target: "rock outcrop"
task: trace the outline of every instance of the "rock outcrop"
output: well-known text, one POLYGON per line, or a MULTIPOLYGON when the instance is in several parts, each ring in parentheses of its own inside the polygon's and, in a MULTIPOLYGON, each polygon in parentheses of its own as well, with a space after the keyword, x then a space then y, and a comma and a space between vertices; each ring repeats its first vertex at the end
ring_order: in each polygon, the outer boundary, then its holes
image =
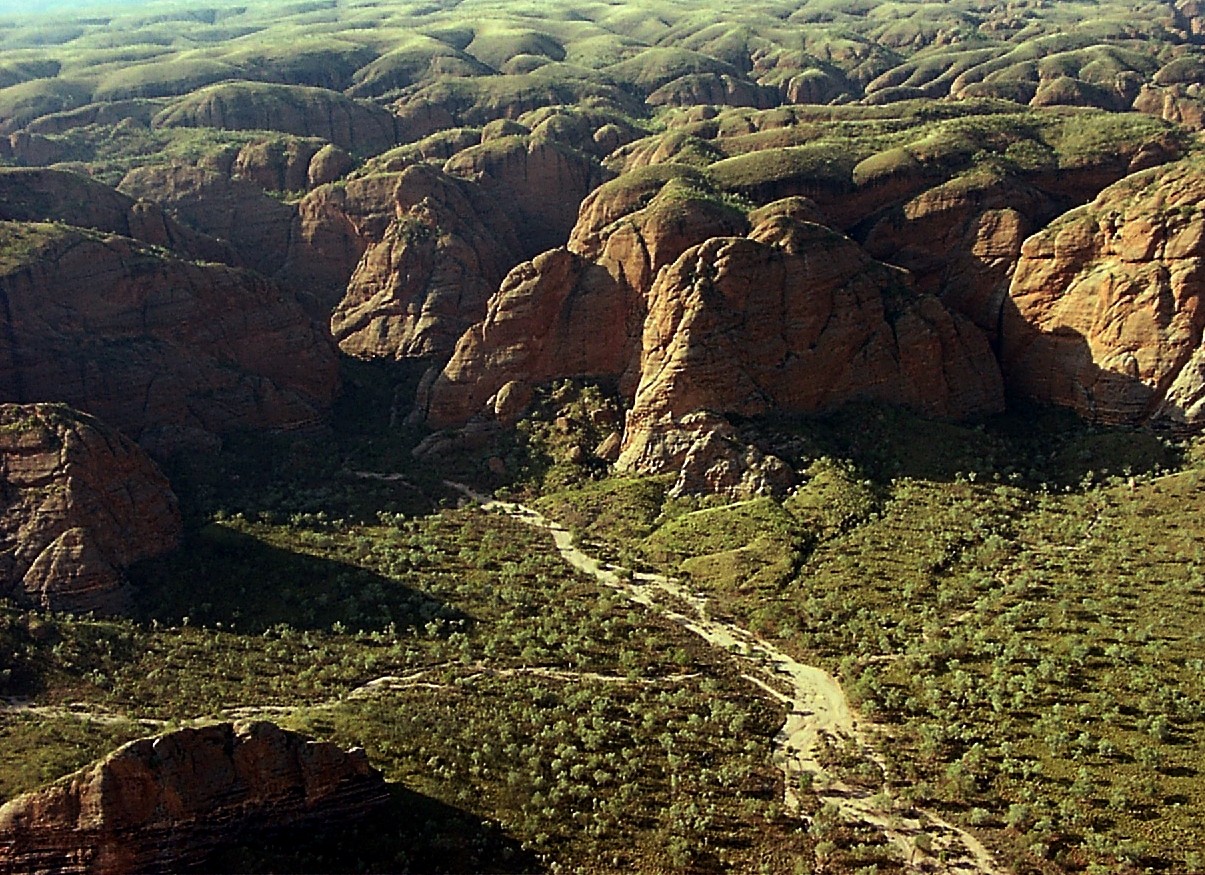
POLYGON ((398 173, 383 173, 352 179, 344 183, 322 185, 312 191, 297 204, 283 264, 277 275, 280 280, 294 288, 305 290, 327 316, 343 297, 352 274, 369 246, 383 240, 390 224, 397 216, 394 193, 399 177, 398 173))
POLYGON ((543 137, 510 136, 488 141, 460 152, 445 163, 444 170, 449 174, 478 181, 487 191, 514 211, 516 223, 524 228, 523 243, 528 258, 548 249, 564 244, 576 220, 579 206, 588 194, 610 175, 594 159, 543 137))
POLYGON ((1002 321, 1002 365, 1010 393, 1071 408, 1086 418, 1103 423, 1137 423, 1163 421, 1182 426, 1205 423, 1205 212, 1205 169, 1200 158, 1194 157, 1128 177, 1103 191, 1089 206, 1070 212, 1025 242, 1012 282, 1002 321))
POLYGON ((141 246, 131 239, 57 225, 0 222, 0 297, 5 303, 0 319, 0 402, 61 401, 98 416, 139 440, 159 427, 182 426, 218 433, 251 428, 290 428, 317 423, 326 416, 337 385, 337 360, 326 330, 314 323, 288 291, 256 274, 224 266, 185 261, 141 246))
POLYGON ((876 220, 865 234, 864 247, 874 257, 911 271, 919 289, 939 296, 945 305, 968 317, 994 340, 1008 284, 1026 235, 1061 212, 1057 203, 1037 189, 1015 178, 985 174, 974 174, 929 188, 876 220))
POLYGON ((116 614, 129 607, 123 571, 136 561, 164 554, 175 547, 181 535, 181 520, 176 500, 165 477, 139 447, 115 429, 61 404, 18 405, 4 404, 0 406, 0 594, 48 610, 116 614))
POLYGON ((41 789, 0 806, 0 869, 9 873, 44 873, 106 875, 197 870, 220 845, 291 827, 346 822, 371 810, 388 798, 383 778, 369 764, 361 748, 345 752, 331 743, 317 742, 264 721, 181 729, 163 736, 131 741, 103 760, 41 789))
POLYGON ((379 240, 369 246, 352 275, 345 295, 331 317, 332 332, 340 347, 351 355, 368 358, 448 357, 461 333, 485 315, 486 302, 524 250, 520 232, 507 207, 479 185, 448 175, 425 165, 415 165, 398 174, 391 195, 395 215, 379 240))
POLYGON ((687 248, 712 236, 744 232, 747 226, 743 216, 704 188, 702 177, 686 168, 662 167, 632 179, 622 178, 599 188, 583 204, 567 248, 553 249, 513 269, 489 303, 485 318, 462 335, 448 364, 420 393, 417 408, 435 428, 459 425, 478 415, 509 421, 522 412, 522 405, 502 404, 496 394, 509 384, 526 387, 517 397, 529 396, 530 387, 560 377, 589 377, 615 384, 629 400, 636 385, 646 293, 658 271, 687 248))
POLYGON ((783 94, 779 89, 760 85, 732 75, 715 73, 702 73, 683 76, 664 85, 649 94, 647 101, 650 106, 720 105, 765 108, 776 106, 782 102, 783 94))
POLYGON ((1179 124, 1189 129, 1199 131, 1205 128, 1205 100, 1199 82, 1186 86, 1178 83, 1173 85, 1162 87, 1144 85, 1132 104, 1135 110, 1179 124))
POLYGON ((270 197, 256 184, 246 179, 234 178, 223 172, 185 165, 154 165, 131 170, 117 187, 121 193, 159 204, 184 224, 225 243, 237 256, 240 263, 270 276, 283 266, 295 213, 294 208, 270 197))
POLYGON ((698 414, 755 416, 769 412, 808 413, 833 408, 856 399, 870 399, 907 406, 938 417, 963 417, 1000 410, 1003 402, 999 372, 984 336, 965 320, 948 312, 934 297, 915 293, 905 273, 870 259, 853 241, 825 227, 787 216, 769 216, 746 238, 714 238, 687 251, 659 275, 650 292, 642 346, 641 379, 627 422, 619 468, 650 473, 679 469, 698 442, 697 429, 687 418, 698 414))

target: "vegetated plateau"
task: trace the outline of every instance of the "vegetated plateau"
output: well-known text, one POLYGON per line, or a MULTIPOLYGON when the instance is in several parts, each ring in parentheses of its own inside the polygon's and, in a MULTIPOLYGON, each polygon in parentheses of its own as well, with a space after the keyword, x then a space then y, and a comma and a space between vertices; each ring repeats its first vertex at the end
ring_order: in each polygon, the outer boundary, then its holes
POLYGON ((348 821, 231 825, 204 845, 203 871, 1196 873, 1205 871, 1205 442, 1205 120, 1205 8, 1199 2, 753 0, 736 9, 692 2, 221 0, 98 4, 54 16, 0 9, 0 803, 0 865, 34 871, 30 834, 53 859, 91 859, 43 797, 84 782, 59 781, 134 739, 229 721, 263 720, 366 754, 388 783, 387 798, 348 821))

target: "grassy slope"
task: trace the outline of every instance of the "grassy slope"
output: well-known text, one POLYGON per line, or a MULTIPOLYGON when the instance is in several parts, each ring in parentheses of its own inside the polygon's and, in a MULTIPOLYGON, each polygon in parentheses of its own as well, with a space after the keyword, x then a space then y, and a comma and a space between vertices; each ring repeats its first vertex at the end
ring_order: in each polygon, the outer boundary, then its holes
POLYGON ((887 411, 862 410, 789 428, 820 456, 803 486, 780 506, 765 499, 694 510, 674 502, 639 504, 631 520, 619 518, 612 503, 591 515, 586 497, 614 490, 645 496, 660 494, 636 481, 590 484, 543 498, 544 511, 570 520, 593 538, 621 540, 626 554, 691 579, 734 617, 838 673, 863 712, 889 730, 882 746, 905 797, 938 806, 968 825, 1023 871, 1137 871, 1143 868, 1196 872, 1203 850, 1193 828, 1205 814, 1201 789, 1205 640, 1195 619, 1205 604, 1198 567, 1205 545, 1205 521, 1195 499, 1205 478, 1205 461, 1194 447, 1180 463, 1175 448, 1146 433, 1084 430, 1055 415, 1035 430, 1026 416, 975 429, 927 423, 887 411), (734 552, 755 556, 756 576, 732 559, 734 552), (790 574, 779 573, 791 552, 798 554, 790 574))

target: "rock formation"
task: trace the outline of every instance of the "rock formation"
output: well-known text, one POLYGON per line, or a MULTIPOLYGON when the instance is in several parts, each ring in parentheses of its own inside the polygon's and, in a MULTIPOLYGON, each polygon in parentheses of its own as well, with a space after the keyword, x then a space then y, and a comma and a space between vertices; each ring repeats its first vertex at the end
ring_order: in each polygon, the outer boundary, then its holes
POLYGON ((221 845, 304 824, 327 825, 358 817, 386 800, 386 785, 360 748, 346 752, 329 743, 314 741, 264 721, 181 729, 162 736, 132 741, 101 761, 60 780, 46 788, 14 799, 0 808, 0 869, 9 873, 44 873, 106 875, 195 870, 221 845))
MULTIPOLYGON (((742 232, 746 226, 743 216, 703 188, 702 178, 685 168, 663 168, 632 178, 622 178, 599 188, 584 203, 567 248, 552 250, 514 268, 490 302, 484 319, 461 337, 450 362, 420 395, 418 408, 436 428, 460 424, 481 413, 492 419, 499 413, 497 393, 508 384, 529 388, 558 377, 590 377, 617 384, 630 399, 637 379, 640 335, 645 313, 644 296, 657 272, 689 246, 713 236, 742 232)), ((508 403, 504 422, 523 411, 508 403)))
POLYGON ((332 333, 342 349, 353 355, 370 358, 448 357, 458 337, 485 314, 486 301, 523 252, 520 234, 509 210, 479 185, 443 173, 425 165, 415 165, 398 174, 391 193, 395 216, 378 241, 368 246, 331 318, 332 333))
POLYGON ((322 313, 327 316, 344 295, 351 276, 369 246, 384 239, 387 228, 397 215, 396 200, 393 193, 399 181, 398 173, 382 173, 352 179, 344 183, 322 185, 312 191, 297 204, 282 267, 276 277, 293 288, 303 289, 317 304, 322 313))
POLYGON ((183 426, 220 434, 245 428, 291 428, 319 422, 326 415, 337 385, 337 361, 326 331, 312 322, 289 292, 253 273, 224 266, 183 261, 124 238, 55 225, 0 222, 0 294, 5 304, 0 321, 0 402, 63 401, 102 418, 138 440, 165 426, 183 426))
POLYGON ((775 106, 782 102, 783 94, 779 89, 760 85, 732 75, 715 73, 702 73, 683 76, 658 88, 648 96, 647 101, 651 106, 686 106, 702 104, 713 105, 744 106, 759 108, 767 108, 775 106))
POLYGON ((1073 408, 1084 417, 1104 423, 1139 423, 1158 420, 1189 426, 1205 421, 1205 300, 1205 212, 1205 174, 1199 157, 1133 175, 1104 190, 1090 205, 1068 213, 1026 241, 1012 281, 1002 323, 1002 365, 1009 390, 1017 395, 1073 408))
POLYGON ((870 259, 854 242, 827 228, 786 215, 768 215, 747 238, 715 238, 690 249, 658 276, 650 291, 642 347, 640 383, 628 417, 620 468, 648 473, 679 469, 698 440, 698 427, 682 428, 683 421, 695 414, 756 416, 767 412, 808 413, 832 408, 859 398, 901 404, 938 417, 962 417, 999 410, 1003 402, 999 372, 984 336, 966 321, 948 312, 935 298, 912 291, 905 273, 870 259))
POLYGON ((129 172, 117 188, 126 195, 157 202, 183 223, 223 242, 236 253, 240 263, 269 276, 279 270, 283 265, 294 215, 293 208, 269 196, 257 185, 249 180, 234 178, 223 172, 184 165, 159 165, 139 168, 129 172))
POLYGON ((444 170, 449 174, 479 181, 481 185, 514 212, 516 223, 524 228, 523 243, 526 257, 563 244, 574 225, 580 204, 589 193, 610 175, 593 159, 543 137, 512 136, 489 141, 462 151, 445 162, 444 170))
POLYGON ((234 262, 234 252, 217 240, 180 224, 150 200, 138 200, 79 174, 62 170, 38 168, 20 169, 0 169, 0 220, 44 222, 53 221, 110 232, 175 251, 187 257, 213 261, 234 262))
POLYGON ((949 307, 970 319, 994 339, 1008 282, 1027 234, 1060 211, 1054 200, 1018 179, 975 174, 927 189, 875 221, 866 233, 863 245, 870 255, 910 271, 919 289, 936 295, 949 307))
POLYGON ((181 533, 181 518, 168 482, 142 450, 115 429, 61 404, 18 405, 4 404, 0 408, 0 594, 44 609, 81 612, 120 613, 128 606, 122 571, 134 562, 168 552, 176 546, 181 533))

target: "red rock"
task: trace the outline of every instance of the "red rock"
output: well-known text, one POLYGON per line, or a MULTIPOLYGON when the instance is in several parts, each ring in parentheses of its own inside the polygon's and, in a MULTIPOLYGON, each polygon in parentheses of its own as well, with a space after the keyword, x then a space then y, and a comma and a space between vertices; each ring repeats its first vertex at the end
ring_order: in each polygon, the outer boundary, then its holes
POLYGON ((24 131, 17 131, 8 137, 10 155, 16 163, 25 166, 45 166, 63 160, 67 152, 65 144, 40 134, 35 134, 24 131))
POLYGON ((1136 174, 1102 191, 1092 204, 1068 214, 1026 241, 1012 281, 1002 324, 1002 366, 1010 393, 1075 409, 1082 416, 1105 423, 1140 423, 1158 419, 1189 427, 1205 422, 1205 352, 1200 341, 1205 330, 1205 219, 1199 207, 1205 196, 1205 178, 1199 158, 1188 158, 1167 166, 1136 174))
POLYGON ((352 153, 371 155, 384 151, 397 142, 394 116, 386 110, 365 101, 359 101, 325 88, 257 82, 230 81, 204 87, 176 100, 154 117, 152 124, 156 127, 193 127, 232 130, 271 130, 303 137, 315 137, 332 143, 352 153))
POLYGON ((913 292, 904 273, 870 259, 854 242, 824 227, 780 217, 761 224, 748 238, 715 238, 690 249, 659 275, 651 290, 644 329, 640 384, 629 414, 619 468, 649 473, 680 469, 690 448, 679 436, 684 420, 695 413, 754 416, 768 412, 805 413, 830 409, 859 398, 909 406, 932 416, 965 417, 1002 408, 1000 374, 983 335, 932 297, 913 292))
POLYGON ((371 243, 350 279, 344 297, 332 312, 331 325, 335 339, 346 353, 368 358, 448 357, 461 333, 485 315, 485 302, 520 256, 520 235, 507 209, 479 186, 419 164, 399 174, 392 192, 395 216, 379 242, 371 243))
POLYGON ((137 200, 80 174, 57 169, 23 168, 0 170, 0 220, 19 221, 52 221, 114 233, 173 250, 187 257, 229 263, 235 261, 234 253, 218 241, 178 223, 151 201, 137 200))
POLYGON ((1199 87, 1195 88, 1196 97, 1189 93, 1189 88, 1179 84, 1166 87, 1144 85, 1133 103, 1133 109, 1181 125, 1192 130, 1199 131, 1205 129, 1205 105, 1200 94, 1199 87))
POLYGON ((513 380, 533 386, 560 377, 589 377, 613 384, 630 399, 638 376, 639 342, 645 311, 644 296, 657 272, 686 248, 713 235, 744 230, 744 219, 738 212, 687 182, 657 172, 643 182, 621 179, 601 187, 584 203, 568 249, 551 250, 513 269, 489 302, 485 319, 462 335, 448 364, 420 393, 415 410, 436 428, 460 425, 479 414, 490 415, 487 401, 504 385, 513 380))
POLYGON ((276 277, 291 287, 306 290, 317 304, 320 312, 327 316, 343 297, 352 274, 369 246, 382 240, 396 213, 393 193, 398 181, 398 174, 380 174, 350 180, 345 183, 322 185, 299 201, 289 235, 283 264, 276 277))
POLYGON ((354 169, 356 162, 347 152, 331 144, 326 144, 313 155, 306 172, 306 184, 310 190, 326 184, 333 183, 354 169))
POLYGON ((198 868, 222 844, 251 840, 259 833, 307 825, 324 826, 358 817, 387 800, 387 790, 379 772, 371 768, 362 749, 344 751, 329 743, 317 742, 265 721, 181 729, 159 737, 131 741, 103 760, 62 779, 44 789, 13 799, 0 808, 0 869, 13 874, 53 872, 68 875, 126 875, 130 873, 182 871, 198 868))
POLYGON ((1034 188, 1014 179, 987 176, 956 180, 927 189, 873 224, 863 244, 870 255, 911 271, 919 289, 936 295, 949 307, 969 318, 992 339, 997 332, 1000 312, 1023 241, 1032 228, 1040 226, 1060 211, 1055 201, 1034 188))
POLYGON ((0 223, 0 291, 6 303, 0 330, 0 402, 62 401, 101 417, 137 439, 145 430, 168 425, 186 426, 220 434, 239 429, 300 427, 324 420, 337 385, 337 360, 327 332, 308 317, 291 292, 251 272, 176 259, 125 238, 54 225, 0 223))
POLYGON ((226 173, 182 165, 158 165, 131 170, 117 187, 120 193, 158 203, 181 222, 221 241, 237 254, 241 263, 269 276, 282 268, 295 209, 270 197, 256 184, 248 180, 232 178, 226 173))
POLYGON ((524 228, 523 240, 524 256, 529 258, 545 250, 564 244, 574 226, 580 204, 590 192, 610 175, 597 162, 554 141, 540 137, 516 136, 494 140, 466 149, 447 161, 443 168, 448 174, 478 181, 484 189, 512 210, 516 224, 524 228))
POLYGON ((648 95, 647 102, 650 106, 687 106, 699 104, 752 107, 762 109, 773 107, 783 102, 783 94, 779 89, 760 85, 728 74, 701 73, 683 76, 660 87, 648 95))
POLYGON ((233 163, 233 174, 252 182, 262 189, 272 192, 296 192, 309 190, 309 173, 311 162, 324 145, 321 141, 293 138, 261 141, 245 145, 238 152, 233 163))
POLYGON ((162 107, 154 101, 143 99, 132 99, 93 103, 73 109, 42 116, 28 123, 23 129, 30 133, 49 135, 60 134, 73 129, 90 125, 108 125, 133 124, 144 128, 149 126, 152 116, 162 107))
POLYGON ((618 459, 622 446, 622 434, 618 431, 612 431, 596 446, 593 452, 596 457, 606 462, 613 463, 618 459))
POLYGON ((0 409, 0 574, 4 596, 48 610, 117 614, 128 608, 128 594, 122 573, 131 563, 172 551, 181 536, 181 516, 167 480, 143 451, 121 433, 89 416, 62 405, 45 404, 25 405, 1 404, 0 409))

